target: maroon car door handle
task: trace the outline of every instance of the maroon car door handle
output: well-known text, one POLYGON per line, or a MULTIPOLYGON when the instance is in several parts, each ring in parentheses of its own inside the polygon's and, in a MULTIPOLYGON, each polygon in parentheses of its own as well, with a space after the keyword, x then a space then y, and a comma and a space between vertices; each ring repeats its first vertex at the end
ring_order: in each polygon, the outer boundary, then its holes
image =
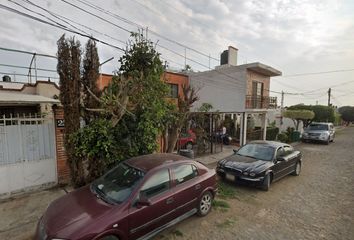
POLYGON ((198 184, 196 186, 195 184, 195 189, 198 190, 202 187, 200 186, 202 185, 198 184))
POLYGON ((175 198, 171 197, 166 200, 166 204, 170 204, 174 202, 174 199, 175 198))

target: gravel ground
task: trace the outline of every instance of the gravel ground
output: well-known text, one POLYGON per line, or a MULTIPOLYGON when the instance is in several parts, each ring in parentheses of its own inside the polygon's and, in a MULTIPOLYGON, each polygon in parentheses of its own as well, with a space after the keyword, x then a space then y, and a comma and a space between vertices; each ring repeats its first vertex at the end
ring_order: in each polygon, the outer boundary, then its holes
MULTIPOLYGON (((299 177, 289 176, 271 185, 270 191, 266 192, 244 185, 233 185, 228 187, 234 188, 235 196, 227 201, 231 207, 227 209, 217 208, 204 218, 192 217, 165 231, 154 239, 166 240, 205 239, 253 239, 258 240, 269 239, 273 240, 282 239, 349 239, 354 240, 354 126, 338 132, 335 142, 329 145, 315 144, 301 144, 295 147, 303 152, 303 168, 299 177)), ((45 209, 49 202, 65 194, 60 188, 37 192, 0 203, 0 239, 31 239, 38 218, 45 209)))
POLYGON ((334 143, 329 145, 315 144, 300 144, 296 148, 302 151, 304 160, 300 176, 289 176, 272 184, 270 190, 266 192, 247 186, 234 185, 236 193, 236 198, 227 200, 231 208, 222 210, 213 210, 208 216, 203 218, 193 217, 160 234, 155 239, 242 239, 339 239, 354 239, 354 126, 338 132, 334 143))

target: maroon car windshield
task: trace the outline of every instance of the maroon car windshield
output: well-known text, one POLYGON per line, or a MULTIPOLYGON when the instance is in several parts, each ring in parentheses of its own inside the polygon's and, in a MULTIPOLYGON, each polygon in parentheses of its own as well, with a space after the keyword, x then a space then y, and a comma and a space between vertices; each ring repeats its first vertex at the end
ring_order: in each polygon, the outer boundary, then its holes
POLYGON ((120 203, 125 201, 130 195, 138 183, 142 180, 144 176, 144 172, 134 168, 124 163, 120 163, 117 167, 114 168, 104 175, 96 180, 92 183, 91 188, 94 192, 96 194, 100 197, 108 202, 120 203))

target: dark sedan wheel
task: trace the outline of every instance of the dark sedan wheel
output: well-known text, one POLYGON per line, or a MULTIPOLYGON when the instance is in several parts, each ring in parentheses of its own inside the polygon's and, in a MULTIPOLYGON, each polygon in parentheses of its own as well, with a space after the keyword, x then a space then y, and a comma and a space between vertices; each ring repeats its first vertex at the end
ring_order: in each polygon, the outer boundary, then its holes
POLYGON ((267 191, 269 190, 271 181, 271 177, 270 174, 267 174, 264 178, 261 188, 263 189, 261 190, 267 191))
POLYGON ((295 166, 295 169, 293 173, 294 176, 299 176, 301 171, 301 162, 297 162, 295 166))
POLYGON ((211 209, 213 196, 212 195, 209 191, 208 191, 204 193, 200 200, 198 208, 198 215, 201 216, 205 216, 209 213, 211 209))

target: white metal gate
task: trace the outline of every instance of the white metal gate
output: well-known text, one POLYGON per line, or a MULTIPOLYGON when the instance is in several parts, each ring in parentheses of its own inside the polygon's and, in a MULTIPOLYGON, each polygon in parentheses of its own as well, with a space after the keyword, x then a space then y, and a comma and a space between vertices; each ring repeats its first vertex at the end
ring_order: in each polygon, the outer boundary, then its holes
POLYGON ((7 195, 47 184, 57 183, 56 158, 54 121, 52 118, 36 116, 28 116, 4 117, 0 118, 0 195, 7 195))

